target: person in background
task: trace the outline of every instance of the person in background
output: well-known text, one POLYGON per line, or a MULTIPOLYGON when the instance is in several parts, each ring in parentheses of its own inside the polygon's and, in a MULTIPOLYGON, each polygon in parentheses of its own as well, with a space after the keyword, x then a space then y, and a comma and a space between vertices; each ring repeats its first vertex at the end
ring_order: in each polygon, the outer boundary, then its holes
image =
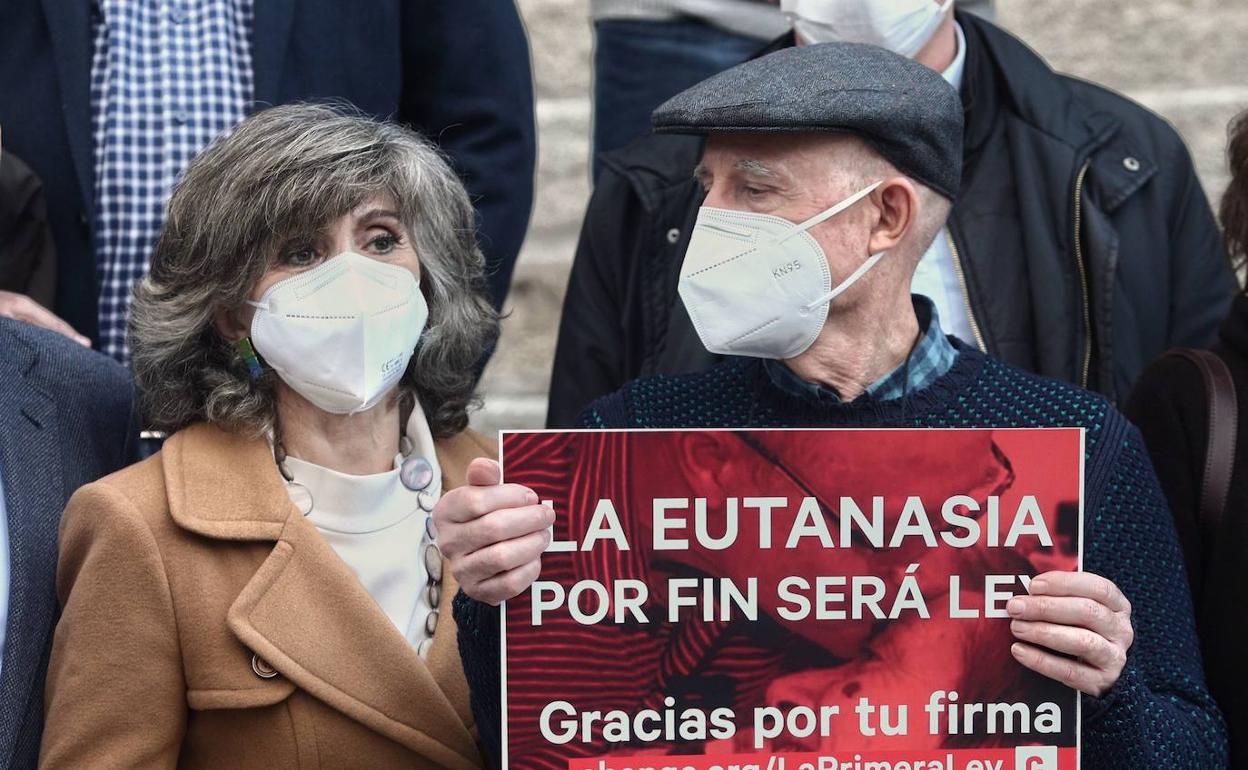
POLYGON ((54 301, 56 274, 56 251, 47 221, 46 203, 42 182, 24 162, 10 153, 6 156, 0 154, 0 317, 7 317, 52 329, 89 347, 89 342, 48 310, 54 301))
POLYGON ((62 608, 48 667, 46 724, 40 762, 41 768, 152 767, 274 768, 300 766, 470 770, 481 766, 449 605, 457 584, 444 568, 427 515, 443 492, 462 484, 471 459, 496 455, 493 444, 466 428, 480 356, 498 332, 497 314, 488 300, 469 196, 431 143, 408 129, 318 105, 286 105, 259 112, 197 157, 174 192, 149 275, 138 286, 131 321, 135 372, 150 423, 173 434, 158 455, 80 489, 65 508, 56 589, 62 608))
MULTIPOLYGON (((1209 457, 1209 397, 1199 369, 1190 361, 1175 355, 1161 357, 1144 371, 1127 405, 1126 414, 1138 425, 1171 508, 1183 549, 1197 613, 1196 618, 1211 689, 1227 718, 1232 768, 1248 768, 1248 663, 1236 638, 1241 625, 1241 608, 1248 604, 1248 581, 1239 568, 1248 552, 1248 466, 1241 462, 1248 452, 1248 294, 1238 293, 1211 349, 1231 374, 1239 414, 1228 491, 1220 510, 1207 518, 1202 512, 1202 484, 1216 459, 1209 457)), ((1227 246, 1240 268, 1248 261, 1248 115, 1245 111, 1231 125, 1228 157, 1232 179, 1222 199, 1220 214, 1227 246)))
POLYGON ((139 431, 130 375, 120 364, 55 332, 8 318, 0 318, 0 770, 31 770, 36 766, 44 720, 44 679, 58 611, 54 587, 57 561, 57 533, 62 511, 74 490, 136 460, 139 431))
POLYGON ((14 0, 0 6, 0 112, 10 146, 43 179, 59 264, 53 311, 99 349, 122 362, 129 360, 125 332, 132 287, 145 274, 172 186, 198 152, 248 114, 271 105, 308 100, 346 100, 372 116, 395 119, 436 139, 473 195, 492 299, 501 308, 526 228, 532 203, 535 142, 531 70, 526 36, 513 0, 415 0, 411 2, 311 0, 174 0, 149 4, 126 0, 14 0))
POLYGON ((673 95, 758 53, 770 41, 790 30, 790 23, 780 11, 776 0, 593 0, 589 1, 594 30, 592 176, 596 179, 601 168, 599 155, 617 149, 650 132, 650 112, 673 95))
MULTIPOLYGON (((656 131, 708 136, 696 173, 705 193, 678 286, 704 345, 730 358, 705 372, 640 379, 590 405, 578 423, 588 429, 883 427, 935 428, 1084 427, 1084 572, 1044 571, 1008 603, 1010 654, 1019 665, 1083 692, 1081 760, 1087 770, 1158 767, 1216 770, 1226 764, 1225 724, 1204 682, 1188 589, 1174 526, 1138 433, 1103 396, 1010 366, 943 332, 941 315, 931 299, 911 293, 914 272, 946 221, 962 179, 963 111, 957 92, 933 70, 877 46, 834 44, 786 48, 723 73, 671 99, 655 113, 656 131)), ((491 605, 530 585, 546 542, 545 522, 515 512, 532 490, 514 485, 456 489, 434 511, 441 544, 466 595, 455 603, 461 649, 483 736, 499 724, 499 612, 491 605)), ((748 640, 725 631, 688 664, 700 671, 766 663, 748 651, 748 640)), ((555 677, 578 651, 541 649, 555 677)))
MULTIPOLYGON (((0 770, 32 770, 36 766, 44 719, 43 683, 58 610, 54 588, 59 520, 70 495, 80 486, 133 462, 138 434, 131 377, 119 364, 60 334, 0 316, 0 770)), ((20 270, 42 272, 51 237, 42 218, 38 181, 13 156, 0 150, 0 266, 7 279, 20 270)))
MULTIPOLYGON (((1184 144, 1172 127, 1156 115, 1101 86, 1057 74, 1025 44, 976 14, 950 11, 950 0, 785 0, 780 4, 795 22, 796 36, 777 45, 847 41, 877 45, 911 58, 942 74, 960 92, 966 123, 962 184, 950 218, 916 270, 914 291, 933 299, 950 334, 1008 363, 1123 400, 1143 367, 1172 345, 1207 345, 1236 288, 1218 229, 1184 144)), ((701 137, 652 135, 602 159, 603 167, 586 212, 564 303, 552 375, 547 422, 550 427, 568 427, 588 403, 641 375, 701 371, 722 359, 703 347, 676 293, 681 264, 704 193, 692 175, 705 142, 701 137)))

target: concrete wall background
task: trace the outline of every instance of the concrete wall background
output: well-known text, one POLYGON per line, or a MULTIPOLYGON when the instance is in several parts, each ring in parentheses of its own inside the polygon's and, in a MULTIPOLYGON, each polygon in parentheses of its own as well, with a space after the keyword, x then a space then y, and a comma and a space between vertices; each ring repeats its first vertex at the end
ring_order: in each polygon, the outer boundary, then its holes
MULTIPOLYGON (((1225 148, 1227 122, 1241 110, 1248 109, 1248 61, 1243 48, 1248 39, 1248 2, 1209 0, 995 0, 996 21, 1026 41, 1059 70, 1112 87, 1160 113, 1179 128, 1193 154, 1206 192, 1214 203, 1226 185, 1225 148)), ((539 142, 537 193, 530 231, 517 268, 498 350, 486 371, 481 385, 486 407, 474 416, 474 425, 481 430, 542 427, 559 314, 578 230, 589 194, 590 94, 592 39, 587 0, 517 0, 529 34, 536 83, 539 142)))

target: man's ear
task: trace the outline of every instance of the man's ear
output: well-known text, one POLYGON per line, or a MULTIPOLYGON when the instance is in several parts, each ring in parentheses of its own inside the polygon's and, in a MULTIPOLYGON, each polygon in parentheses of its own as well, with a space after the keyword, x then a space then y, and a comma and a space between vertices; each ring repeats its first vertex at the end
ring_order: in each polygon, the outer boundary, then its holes
POLYGON ((249 335, 249 325, 243 322, 237 309, 220 308, 214 313, 213 320, 214 329, 224 338, 233 344, 249 335))
POLYGON ((877 189, 871 193, 870 198, 877 208, 878 217, 872 230, 868 245, 869 254, 877 254, 895 248, 913 227, 919 212, 919 199, 917 190, 913 183, 905 177, 898 176, 884 180, 877 189))

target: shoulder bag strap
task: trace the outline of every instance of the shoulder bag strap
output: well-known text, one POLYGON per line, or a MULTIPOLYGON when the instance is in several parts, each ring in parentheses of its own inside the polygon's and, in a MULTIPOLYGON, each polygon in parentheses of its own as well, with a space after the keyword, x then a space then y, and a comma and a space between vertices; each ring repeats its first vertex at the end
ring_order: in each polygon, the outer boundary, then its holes
POLYGON ((1227 502, 1235 460, 1238 422, 1238 403, 1233 378, 1224 361, 1211 351, 1177 347, 1168 353, 1185 359, 1194 364, 1200 372, 1205 385, 1208 407, 1208 441, 1199 501, 1200 524, 1207 547, 1216 536, 1227 502))

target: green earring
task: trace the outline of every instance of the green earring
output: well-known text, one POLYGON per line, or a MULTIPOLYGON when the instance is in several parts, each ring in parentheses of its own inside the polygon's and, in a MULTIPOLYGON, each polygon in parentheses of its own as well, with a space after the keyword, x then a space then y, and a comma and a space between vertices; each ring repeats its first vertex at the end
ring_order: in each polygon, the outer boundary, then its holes
POLYGON ((257 380, 263 375, 263 369, 249 337, 244 337, 236 343, 241 357, 248 367, 251 379, 257 380))

